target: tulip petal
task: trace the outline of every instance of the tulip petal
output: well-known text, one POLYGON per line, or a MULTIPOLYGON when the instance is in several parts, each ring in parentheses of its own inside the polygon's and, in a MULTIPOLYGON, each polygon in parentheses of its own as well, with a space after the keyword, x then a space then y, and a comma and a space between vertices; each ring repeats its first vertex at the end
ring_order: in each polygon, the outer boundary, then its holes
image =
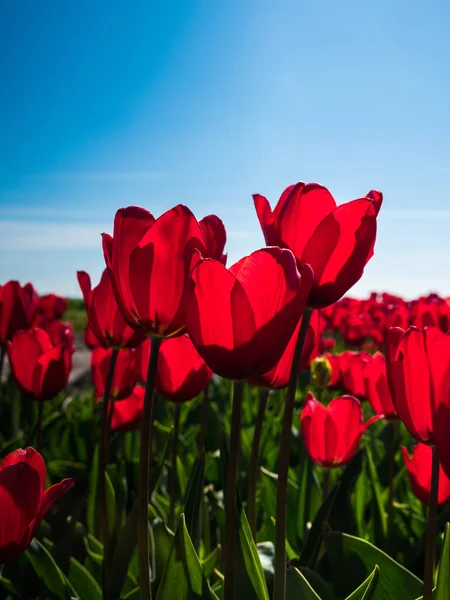
POLYGON ((215 215, 208 215, 199 221, 199 226, 204 238, 206 250, 204 258, 212 258, 221 261, 227 238, 225 227, 220 218, 215 215))
POLYGON ((280 246, 282 245, 280 237, 277 230, 270 205, 267 199, 263 196, 258 194, 254 194, 253 199, 255 208, 260 225, 265 239, 266 245, 271 246, 280 246))

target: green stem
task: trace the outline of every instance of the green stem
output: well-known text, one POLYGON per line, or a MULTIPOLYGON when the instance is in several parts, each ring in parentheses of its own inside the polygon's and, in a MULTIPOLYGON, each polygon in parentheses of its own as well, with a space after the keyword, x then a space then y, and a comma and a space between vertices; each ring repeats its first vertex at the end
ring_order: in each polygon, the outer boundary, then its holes
POLYGON ((238 481, 238 461, 240 446, 240 436, 243 390, 243 383, 235 380, 233 388, 233 401, 231 423, 230 445, 227 478, 227 489, 225 503, 225 530, 226 528, 224 555, 224 600, 234 600, 236 583, 235 578, 235 537, 238 517, 237 513, 236 492, 238 481))
POLYGON ((395 461, 395 458, 399 433, 399 420, 395 420, 391 422, 391 437, 388 448, 388 493, 387 516, 387 534, 386 549, 389 554, 391 548, 393 539, 394 509, 393 510, 394 496, 395 461))
POLYGON ((107 428, 108 424, 109 404, 113 378, 119 350, 115 347, 112 351, 107 374, 103 399, 100 429, 100 433, 98 457, 98 496, 97 507, 101 532, 101 538, 103 542, 104 550, 104 555, 102 575, 102 581, 103 593, 106 598, 108 582, 108 571, 110 564, 110 539, 109 524, 107 510, 106 485, 107 448, 108 433, 107 428))
POLYGON ((181 405, 176 402, 174 412, 174 426, 171 467, 169 473, 169 514, 168 521, 169 527, 174 531, 175 521, 175 510, 177 486, 177 469, 178 447, 179 436, 180 416, 180 411, 181 405))
POLYGON ((431 446, 432 450, 432 463, 431 486, 426 544, 425 564, 424 573, 424 591, 423 600, 433 600, 433 579, 435 563, 436 522, 439 479, 439 458, 435 446, 431 446))
POLYGON ((326 468, 325 467, 324 478, 323 476, 322 487, 322 502, 325 500, 328 495, 329 490, 330 476, 330 469, 326 468))
POLYGON ((281 437, 279 459, 276 510, 275 555, 274 590, 273 600, 285 600, 286 588, 286 545, 288 477, 290 454, 291 434, 295 401, 295 395, 301 358, 309 322, 312 314, 312 309, 307 307, 304 312, 295 349, 285 401, 285 406, 281 437))
POLYGON ((203 397, 201 419, 201 426, 199 440, 199 452, 205 451, 206 439, 207 418, 208 414, 209 400, 209 382, 204 391, 203 397))
POLYGON ((149 565, 148 515, 150 468, 154 407, 154 391, 159 351, 162 338, 152 338, 150 357, 145 388, 143 418, 141 428, 140 462, 139 467, 139 487, 138 534, 138 551, 140 594, 140 600, 151 600, 152 596, 151 589, 149 565))
POLYGON ((41 452, 42 430, 43 419, 44 401, 38 401, 37 419, 36 428, 36 444, 35 449, 39 452, 41 452))
POLYGON ((262 432, 264 420, 264 416, 267 405, 269 390, 264 388, 260 388, 259 393, 259 405, 252 442, 249 470, 248 491, 248 505, 247 509, 248 515, 248 519, 254 540, 256 540, 256 489, 258 477, 259 455, 262 432))

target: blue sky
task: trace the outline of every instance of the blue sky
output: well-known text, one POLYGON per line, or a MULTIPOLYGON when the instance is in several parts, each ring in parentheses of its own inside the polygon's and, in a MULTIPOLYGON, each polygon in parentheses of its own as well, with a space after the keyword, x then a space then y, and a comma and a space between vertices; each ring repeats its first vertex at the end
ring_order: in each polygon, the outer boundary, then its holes
POLYGON ((75 270, 86 269, 96 282, 103 268, 100 233, 111 230, 116 208, 132 204, 143 205, 157 215, 179 202, 189 205, 198 217, 215 211, 227 224, 229 257, 232 262, 264 244, 250 194, 260 192, 275 203, 284 187, 298 181, 318 181, 327 186, 339 202, 362 196, 373 188, 384 191, 385 201, 380 215, 376 254, 352 293, 361 297, 373 289, 385 290, 411 297, 433 290, 450 296, 450 208, 447 184, 450 161, 450 39, 448 35, 450 5, 444 1, 379 0, 370 4, 359 0, 253 0, 152 2, 148 0, 98 2, 47 0, 45 6, 33 0, 0 2, 0 79, 2 83, 0 121, 0 283, 12 278, 33 281, 41 293, 50 291, 79 296, 75 270))

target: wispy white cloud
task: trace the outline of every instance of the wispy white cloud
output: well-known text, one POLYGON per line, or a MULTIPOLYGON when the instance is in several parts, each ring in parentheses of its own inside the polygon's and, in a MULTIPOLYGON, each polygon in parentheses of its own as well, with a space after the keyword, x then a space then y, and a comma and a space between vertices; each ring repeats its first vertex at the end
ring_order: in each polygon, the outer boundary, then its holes
POLYGON ((97 172, 85 171, 65 171, 61 172, 52 172, 45 175, 53 179, 64 180, 100 181, 119 181, 142 180, 158 180, 167 177, 168 173, 157 171, 101 171, 97 172))
POLYGON ((61 223, 48 223, 13 220, 0 220, 0 253, 8 253, 14 251, 64 250, 88 249, 99 248, 101 244, 101 232, 109 230, 110 225, 103 223, 88 224, 67 222, 61 223))
POLYGON ((382 208, 380 212, 380 217, 395 219, 421 219, 432 220, 436 219, 440 220, 445 219, 450 219, 450 210, 430 209, 386 209, 382 208))

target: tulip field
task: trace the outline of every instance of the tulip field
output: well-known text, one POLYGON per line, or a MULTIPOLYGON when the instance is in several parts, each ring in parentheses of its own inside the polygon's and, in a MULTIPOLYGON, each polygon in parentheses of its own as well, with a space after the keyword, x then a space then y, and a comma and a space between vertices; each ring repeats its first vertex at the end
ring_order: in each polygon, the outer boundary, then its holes
POLYGON ((58 294, 39 295, 31 283, 8 281, 0 284, 0 599, 71 600, 450 600, 450 334, 450 299, 433 294, 410 300, 377 291, 365 299, 353 299, 351 288, 362 276, 368 260, 376 261, 377 218, 384 197, 378 191, 337 206, 329 190, 318 184, 296 183, 285 190, 273 210, 265 196, 254 195, 255 227, 261 227, 266 245, 228 266, 226 227, 216 214, 197 219, 185 205, 178 205, 156 218, 147 209, 131 206, 117 211, 111 235, 99 232, 99 252, 106 265, 99 283, 81 268, 76 274, 83 302, 76 311, 58 294), (90 373, 78 380, 70 379, 75 352, 82 343, 90 351, 90 373))

